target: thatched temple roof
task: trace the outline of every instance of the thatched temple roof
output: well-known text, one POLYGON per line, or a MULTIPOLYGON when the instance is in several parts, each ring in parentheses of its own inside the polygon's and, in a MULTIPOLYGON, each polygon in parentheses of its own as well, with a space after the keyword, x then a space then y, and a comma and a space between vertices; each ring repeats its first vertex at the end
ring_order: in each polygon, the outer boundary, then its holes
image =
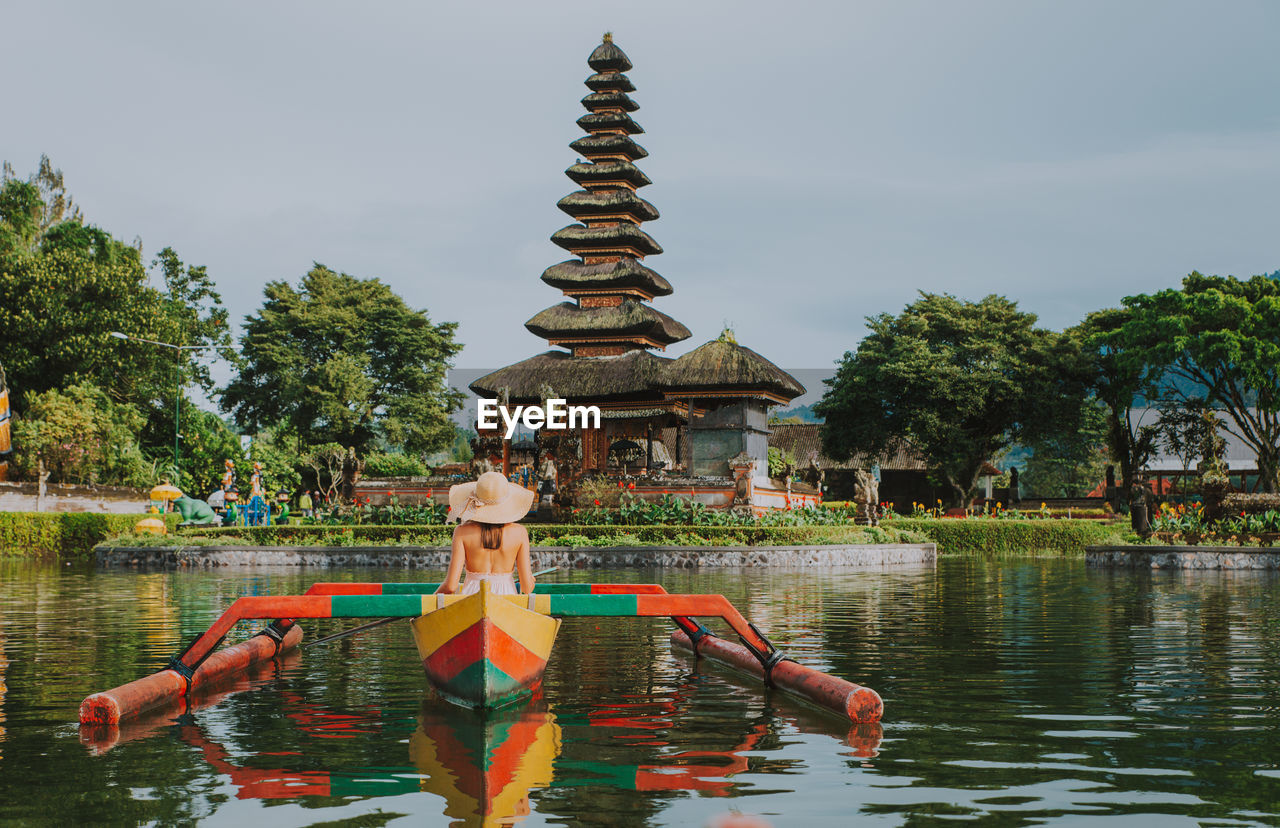
POLYGON ((585 131, 591 132, 605 130, 622 130, 629 134, 639 134, 644 132, 643 128, 626 113, 620 112, 606 111, 608 112, 590 112, 579 117, 576 122, 585 131))
POLYGON ((625 214, 631 216, 634 221, 639 222, 656 220, 659 216, 657 209, 650 203, 631 190, 625 189, 613 190, 579 190, 564 197, 557 202, 557 207, 579 221, 596 216, 625 214))
POLYGON ((635 91, 635 86, 626 75, 619 72, 604 72, 591 75, 584 82, 587 87, 594 91, 609 91, 613 90, 625 92, 635 91))
POLYGON ((582 307, 572 302, 564 302, 543 310, 526 322, 526 328, 536 335, 548 339, 558 339, 588 336, 606 337, 627 335, 647 337, 665 345, 686 339, 692 334, 684 325, 643 302, 627 299, 617 306, 607 307, 582 307))
POLYGON ((673 393, 695 396, 697 392, 755 392, 790 400, 805 394, 805 388, 790 375, 756 352, 738 344, 727 331, 719 338, 701 346, 675 360, 669 367, 663 388, 673 393))
POLYGON ((569 147, 589 158, 600 156, 613 156, 622 155, 633 161, 647 157, 647 151, 627 135, 612 133, 604 133, 597 135, 587 135, 570 143, 569 147))
POLYGON ((589 358, 575 357, 564 351, 549 351, 498 370, 476 380, 468 386, 477 394, 497 398, 505 388, 513 405, 540 401, 544 387, 549 387, 556 395, 577 404, 613 398, 653 398, 656 402, 662 398, 655 388, 670 360, 643 350, 635 350, 619 356, 589 358))
POLYGON ((606 34, 602 42, 592 53, 588 59, 589 66, 597 72, 625 72, 634 67, 624 52, 612 42, 612 34, 606 34))
POLYGON ((672 288, 667 280, 635 259, 624 258, 619 261, 589 264, 576 259, 565 261, 547 268, 541 276, 542 280, 553 287, 568 291, 576 289, 633 288, 642 290, 654 296, 664 296, 672 293, 672 288))
POLYGON ((555 244, 576 254, 598 250, 613 250, 623 247, 635 248, 642 255, 656 255, 663 252, 662 247, 650 236, 633 223, 624 221, 612 226, 589 227, 578 224, 567 226, 559 230, 550 237, 555 244))
POLYGON ((603 108, 619 108, 626 112, 635 112, 640 106, 624 92, 615 90, 592 92, 581 99, 582 106, 589 111, 594 112, 603 108))
POLYGON ((641 170, 629 162, 623 161, 610 161, 597 163, 575 163, 564 172, 571 180, 580 185, 587 185, 619 181, 626 182, 637 188, 649 185, 651 181, 641 170))

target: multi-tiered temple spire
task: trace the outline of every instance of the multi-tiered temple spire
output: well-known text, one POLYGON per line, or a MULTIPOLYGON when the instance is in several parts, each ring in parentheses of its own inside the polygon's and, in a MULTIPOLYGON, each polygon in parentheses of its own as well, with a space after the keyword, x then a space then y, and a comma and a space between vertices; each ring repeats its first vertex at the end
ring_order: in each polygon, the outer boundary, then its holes
MULTIPOLYGON (((558 206, 578 222, 555 232, 551 241, 578 257, 549 267, 541 278, 571 299, 539 312, 525 326, 555 347, 476 379, 469 386, 479 396, 499 398, 512 405, 539 404, 552 397, 601 408, 602 424, 566 434, 538 431, 538 448, 558 458, 562 484, 587 473, 621 471, 638 464, 648 472, 687 473, 724 480, 737 474, 736 493, 749 469, 767 470, 767 409, 805 393, 799 383, 761 355, 738 344, 729 333, 674 360, 654 352, 691 336, 688 328, 652 307, 652 299, 672 293, 671 285, 643 262, 663 249, 641 226, 658 218, 658 211, 637 192, 651 182, 634 163, 648 154, 632 138, 643 131, 630 114, 639 108, 629 95, 635 89, 625 73, 633 65, 608 34, 587 60, 594 72, 585 82, 590 91, 581 101, 588 112, 577 121, 587 134, 569 145, 581 157, 565 174, 582 188, 560 199, 558 206), (632 455, 643 445, 642 463, 632 455)), ((498 436, 485 432, 477 454, 507 457, 498 436)), ((756 496, 750 484, 745 502, 755 503, 756 496)), ((777 505, 790 501, 781 489, 777 505)))
POLYGON ((652 182, 633 162, 648 155, 631 137, 644 131, 629 115, 639 107, 628 95, 635 87, 624 73, 633 65, 608 34, 587 60, 594 73, 584 83, 592 91, 581 100, 588 112, 576 121, 587 134, 569 145, 587 160, 577 162, 565 174, 582 188, 562 198, 556 206, 578 221, 552 234, 552 242, 580 257, 548 267, 541 279, 574 299, 546 309, 525 323, 531 332, 582 357, 619 355, 637 349, 660 348, 690 337, 687 327, 649 305, 651 299, 672 293, 670 283, 642 263, 646 256, 661 254, 662 248, 640 225, 658 218, 658 211, 636 191, 652 182))

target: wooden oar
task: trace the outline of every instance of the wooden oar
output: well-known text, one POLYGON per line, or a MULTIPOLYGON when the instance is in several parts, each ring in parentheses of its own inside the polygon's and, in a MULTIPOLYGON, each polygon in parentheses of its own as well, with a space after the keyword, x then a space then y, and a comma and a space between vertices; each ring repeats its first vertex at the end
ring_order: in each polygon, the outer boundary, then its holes
MULTIPOLYGON (((349 637, 374 628, 399 620, 403 620, 403 616, 391 616, 363 624, 349 629, 302 645, 304 649, 310 647, 349 637)), ((552 567, 532 574, 536 578, 557 571, 559 567, 552 567)))

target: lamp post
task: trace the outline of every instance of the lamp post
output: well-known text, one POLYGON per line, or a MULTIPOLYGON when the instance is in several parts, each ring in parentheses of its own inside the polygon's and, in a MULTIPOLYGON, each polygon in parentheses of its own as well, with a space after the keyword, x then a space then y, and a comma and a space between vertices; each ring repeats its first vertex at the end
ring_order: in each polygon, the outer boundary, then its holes
POLYGON ((176 365, 175 422, 174 456, 173 463, 175 476, 179 475, 178 466, 179 457, 181 385, 181 355, 183 351, 204 350, 216 347, 211 345, 177 345, 139 337, 131 336, 118 331, 110 331, 109 336, 119 339, 140 342, 152 345, 173 349, 177 355, 176 365))

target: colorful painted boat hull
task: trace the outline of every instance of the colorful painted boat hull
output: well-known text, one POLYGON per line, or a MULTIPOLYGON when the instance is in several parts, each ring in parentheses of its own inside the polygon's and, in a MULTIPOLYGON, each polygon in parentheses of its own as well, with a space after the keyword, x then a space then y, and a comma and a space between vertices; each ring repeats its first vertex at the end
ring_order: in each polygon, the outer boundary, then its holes
POLYGON ((412 634, 429 681, 442 697, 463 707, 489 709, 502 707, 526 697, 539 687, 560 626, 560 620, 545 614, 545 607, 530 610, 528 596, 494 596, 482 582, 480 592, 465 597, 439 596, 438 607, 411 622, 412 634))

